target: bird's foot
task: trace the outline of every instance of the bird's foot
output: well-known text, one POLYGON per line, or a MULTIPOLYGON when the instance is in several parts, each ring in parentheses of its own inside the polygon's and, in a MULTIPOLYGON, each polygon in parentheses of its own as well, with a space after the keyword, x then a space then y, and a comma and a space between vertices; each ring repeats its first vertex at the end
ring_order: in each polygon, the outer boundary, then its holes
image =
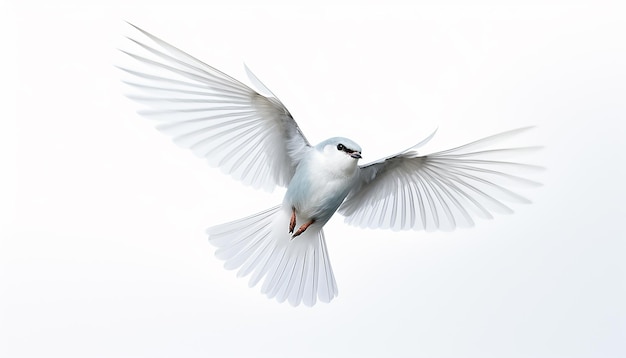
POLYGON ((296 223, 296 213, 295 208, 292 208, 292 213, 289 225, 289 232, 290 234, 294 232, 295 227, 296 223))
POLYGON ((310 221, 304 224, 293 234, 292 239, 298 236, 304 232, 305 232, 307 228, 315 222, 315 220, 310 220, 310 221))

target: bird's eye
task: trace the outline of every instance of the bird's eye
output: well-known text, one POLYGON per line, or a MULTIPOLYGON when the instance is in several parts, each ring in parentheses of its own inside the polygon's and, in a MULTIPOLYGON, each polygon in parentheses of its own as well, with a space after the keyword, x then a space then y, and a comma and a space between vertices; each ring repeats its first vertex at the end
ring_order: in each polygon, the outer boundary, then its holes
POLYGON ((345 149, 343 148, 345 148, 343 144, 338 144, 337 147, 338 150, 341 151, 345 149))

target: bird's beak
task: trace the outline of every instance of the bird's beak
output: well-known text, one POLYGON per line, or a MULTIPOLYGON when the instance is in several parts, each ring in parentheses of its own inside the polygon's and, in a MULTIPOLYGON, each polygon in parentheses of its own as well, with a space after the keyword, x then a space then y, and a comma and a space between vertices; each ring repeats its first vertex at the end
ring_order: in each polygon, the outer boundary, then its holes
POLYGON ((362 157, 360 152, 355 151, 350 154, 351 157, 355 159, 361 159, 362 157))

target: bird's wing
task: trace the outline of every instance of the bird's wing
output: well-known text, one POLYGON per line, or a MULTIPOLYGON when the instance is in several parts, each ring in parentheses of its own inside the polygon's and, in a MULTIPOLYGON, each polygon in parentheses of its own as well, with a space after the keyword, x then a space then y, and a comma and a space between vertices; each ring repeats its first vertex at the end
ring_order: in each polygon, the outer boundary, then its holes
POLYGON ((193 151, 196 155, 207 159, 211 165, 218 166, 225 172, 251 186, 271 190, 277 185, 287 186, 301 158, 311 147, 291 115, 282 103, 246 68, 254 83, 261 86, 260 90, 269 93, 267 98, 242 83, 137 27, 131 25, 139 31, 138 35, 129 39, 133 44, 135 51, 121 50, 135 60, 138 68, 120 67, 130 78, 124 82, 136 89, 139 93, 128 96, 150 108, 139 112, 155 121, 157 129, 172 137, 177 144, 193 151))
POLYGON ((538 147, 524 147, 501 149, 483 149, 493 143, 526 131, 530 128, 522 128, 498 134, 452 149, 421 156, 414 151, 415 147, 400 153, 360 167, 359 180, 338 211, 345 216, 347 223, 361 227, 378 228, 389 228, 395 230, 451 230, 457 227, 473 226, 475 217, 491 218, 493 212, 509 213, 513 211, 503 202, 509 201, 527 203, 527 199, 507 188, 514 185, 536 186, 541 184, 519 176, 520 172, 542 169, 538 166, 498 160, 498 156, 509 156, 540 148, 538 147))

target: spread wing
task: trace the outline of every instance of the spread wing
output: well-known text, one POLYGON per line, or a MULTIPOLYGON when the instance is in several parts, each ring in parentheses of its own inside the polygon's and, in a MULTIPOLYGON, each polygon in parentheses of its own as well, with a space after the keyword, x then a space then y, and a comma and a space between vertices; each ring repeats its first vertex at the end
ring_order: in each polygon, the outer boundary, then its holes
POLYGON ((538 147, 525 147, 502 149, 482 149, 492 143, 518 134, 530 128, 521 128, 488 137, 456 148, 422 156, 417 155, 413 148, 390 157, 360 167, 359 181, 338 211, 345 216, 347 223, 362 227, 375 228, 390 228, 394 230, 451 230, 457 227, 473 226, 475 217, 492 218, 492 212, 508 213, 513 212, 504 202, 530 203, 527 199, 511 191, 508 187, 517 185, 534 186, 541 184, 519 176, 519 173, 541 169, 537 166, 506 161, 496 160, 499 155, 511 156, 540 148, 538 147))
POLYGON ((287 186, 301 158, 311 147, 291 115, 282 103, 248 70, 250 78, 268 97, 261 95, 242 83, 137 27, 131 25, 140 32, 130 39, 134 48, 133 52, 121 50, 135 60, 133 68, 119 67, 128 74, 129 79, 123 81, 138 91, 128 97, 145 105, 149 108, 139 113, 155 121, 157 129, 172 137, 175 143, 190 150, 199 157, 206 158, 211 165, 220 167, 224 172, 252 187, 272 190, 276 185, 287 186))

